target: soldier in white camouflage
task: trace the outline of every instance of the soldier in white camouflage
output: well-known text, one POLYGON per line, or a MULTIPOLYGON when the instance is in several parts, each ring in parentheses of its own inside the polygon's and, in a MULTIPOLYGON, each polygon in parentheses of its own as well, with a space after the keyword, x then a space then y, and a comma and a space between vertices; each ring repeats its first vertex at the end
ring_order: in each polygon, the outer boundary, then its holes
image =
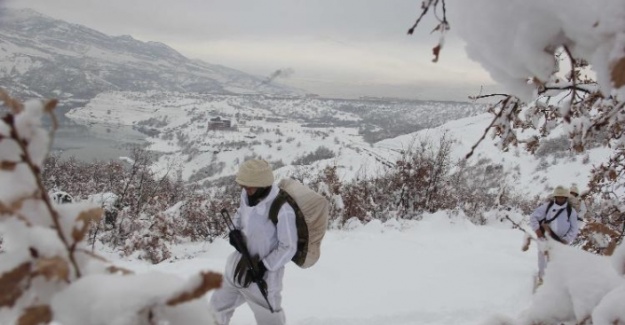
POLYGON ((574 209, 577 211, 579 221, 585 221, 584 217, 587 211, 587 206, 583 198, 579 196, 580 194, 577 184, 573 183, 571 187, 570 188, 570 195, 569 201, 574 209))

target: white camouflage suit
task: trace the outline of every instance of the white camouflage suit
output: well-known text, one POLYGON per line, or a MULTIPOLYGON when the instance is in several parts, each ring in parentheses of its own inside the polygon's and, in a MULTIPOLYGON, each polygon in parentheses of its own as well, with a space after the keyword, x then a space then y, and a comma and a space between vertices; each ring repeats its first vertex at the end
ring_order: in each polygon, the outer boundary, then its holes
MULTIPOLYGON (((565 204, 559 205, 554 202, 549 209, 549 211, 546 211, 550 203, 548 202, 541 205, 533 212, 530 218, 530 226, 535 231, 539 229, 541 220, 552 220, 560 210, 564 210, 556 217, 558 218, 549 223, 551 231, 568 244, 572 243, 579 233, 579 224, 576 210, 572 208, 570 218, 568 215, 566 209, 569 203, 568 200, 565 204)), ((546 265, 546 258, 539 248, 538 257, 538 265, 539 269, 538 276, 542 279, 546 265)))
POLYGON ((278 222, 275 226, 268 216, 270 207, 279 191, 278 187, 274 184, 266 197, 253 207, 249 207, 247 195, 243 189, 241 196, 241 204, 233 220, 236 227, 241 230, 245 237, 250 256, 258 255, 267 269, 264 279, 267 284, 268 299, 275 312, 271 312, 256 283, 252 282, 248 288, 242 288, 233 278, 235 268, 242 255, 236 249, 228 258, 223 279, 222 287, 213 293, 210 302, 210 306, 215 314, 218 325, 228 325, 236 307, 237 308, 246 301, 254 313, 257 324, 262 325, 274 325, 285 324, 285 314, 281 307, 281 298, 282 284, 285 266, 293 257, 297 248, 297 231, 294 211, 289 204, 284 203, 278 214, 278 222))

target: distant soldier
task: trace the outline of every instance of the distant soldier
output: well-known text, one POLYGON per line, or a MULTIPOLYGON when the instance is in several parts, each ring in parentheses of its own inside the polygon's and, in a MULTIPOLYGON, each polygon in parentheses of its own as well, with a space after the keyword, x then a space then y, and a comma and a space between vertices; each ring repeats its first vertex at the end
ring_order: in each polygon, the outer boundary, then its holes
MULTIPOLYGON (((562 186, 557 186, 554 190, 551 200, 539 206, 532 214, 530 218, 530 225, 540 240, 548 236, 566 245, 570 244, 577 237, 579 230, 579 225, 576 211, 569 202, 570 193, 568 189, 562 186)), ((547 262, 544 253, 539 250, 538 255, 538 272, 537 285, 542 284, 542 280, 547 262)))
POLYGON ((583 198, 579 197, 579 190, 577 186, 577 184, 573 183, 570 189, 570 192, 571 196, 569 201, 573 207, 577 212, 579 221, 584 221, 584 218, 587 211, 587 206, 583 198))
POLYGON ((73 197, 69 194, 65 192, 61 191, 56 191, 50 195, 52 201, 58 204, 72 203, 74 201, 73 197))

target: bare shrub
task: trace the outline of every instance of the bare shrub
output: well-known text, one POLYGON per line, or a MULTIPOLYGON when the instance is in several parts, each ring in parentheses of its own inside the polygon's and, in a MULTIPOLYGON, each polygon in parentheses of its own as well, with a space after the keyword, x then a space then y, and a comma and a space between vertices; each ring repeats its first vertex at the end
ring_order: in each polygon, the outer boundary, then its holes
POLYGON ((75 198, 84 200, 96 193, 111 193, 115 200, 102 205, 105 210, 105 218, 94 225, 89 237, 92 243, 96 240, 120 249, 127 254, 132 254, 137 250, 141 251, 141 257, 156 263, 170 257, 168 245, 184 239, 201 240, 187 228, 196 226, 200 219, 184 220, 184 216, 194 216, 190 206, 186 207, 185 213, 174 221, 170 217, 166 218, 163 212, 192 196, 194 189, 183 182, 179 173, 174 176, 167 173, 158 178, 150 169, 153 159, 149 153, 140 148, 134 148, 128 163, 119 161, 84 163, 72 158, 63 161, 54 156, 47 158, 44 163, 43 174, 44 183, 69 193, 75 198), (185 227, 178 226, 183 223, 185 227))
POLYGON ((356 218, 364 223, 374 219, 385 221, 391 218, 417 219, 425 212, 433 212, 441 210, 462 210, 475 224, 482 224, 486 221, 484 213, 499 206, 520 206, 529 211, 532 201, 513 192, 509 182, 509 176, 504 171, 502 166, 484 158, 470 165, 467 161, 451 162, 451 146, 454 141, 444 134, 435 145, 430 139, 421 139, 413 143, 387 173, 380 176, 364 175, 361 179, 345 184, 341 183, 338 179, 336 166, 329 166, 311 183, 323 184, 321 192, 333 200, 334 207, 331 211, 331 220, 337 220, 340 227, 349 219, 356 218))
POLYGON ((536 151, 535 154, 536 157, 543 157, 548 155, 552 155, 556 153, 567 152, 569 151, 569 141, 567 136, 563 135, 553 139, 546 139, 541 141, 540 145, 536 151))
POLYGON ((315 151, 293 160, 292 165, 309 165, 316 161, 333 158, 335 155, 333 151, 328 148, 324 146, 319 146, 315 151))
POLYGON ((225 167, 225 163, 223 162, 220 162, 216 163, 211 163, 208 165, 201 168, 190 176, 189 179, 190 182, 194 182, 203 179, 213 176, 222 172, 225 167))

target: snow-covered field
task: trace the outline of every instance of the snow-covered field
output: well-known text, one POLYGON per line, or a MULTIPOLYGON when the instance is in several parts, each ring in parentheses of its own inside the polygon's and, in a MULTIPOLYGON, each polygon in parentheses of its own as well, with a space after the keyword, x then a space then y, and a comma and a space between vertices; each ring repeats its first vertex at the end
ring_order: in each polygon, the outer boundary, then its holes
MULTIPOLYGON (((501 226, 476 226, 459 217, 450 217, 442 211, 417 221, 390 221, 385 224, 375 221, 366 225, 354 224, 346 231, 329 231, 322 245, 322 258, 313 268, 304 270, 291 263, 287 267, 284 283, 283 304, 289 324, 372 324, 477 324, 492 315, 499 313, 515 315, 530 304, 532 281, 536 266, 536 247, 527 252, 520 252, 524 233, 501 226)), ((223 271, 226 258, 233 250, 225 239, 217 242, 174 247, 177 259, 153 266, 137 260, 118 260, 117 264, 141 272, 166 272, 185 277, 203 270, 223 271)), ((236 311, 231 325, 255 324, 251 310, 244 304, 236 311)))

